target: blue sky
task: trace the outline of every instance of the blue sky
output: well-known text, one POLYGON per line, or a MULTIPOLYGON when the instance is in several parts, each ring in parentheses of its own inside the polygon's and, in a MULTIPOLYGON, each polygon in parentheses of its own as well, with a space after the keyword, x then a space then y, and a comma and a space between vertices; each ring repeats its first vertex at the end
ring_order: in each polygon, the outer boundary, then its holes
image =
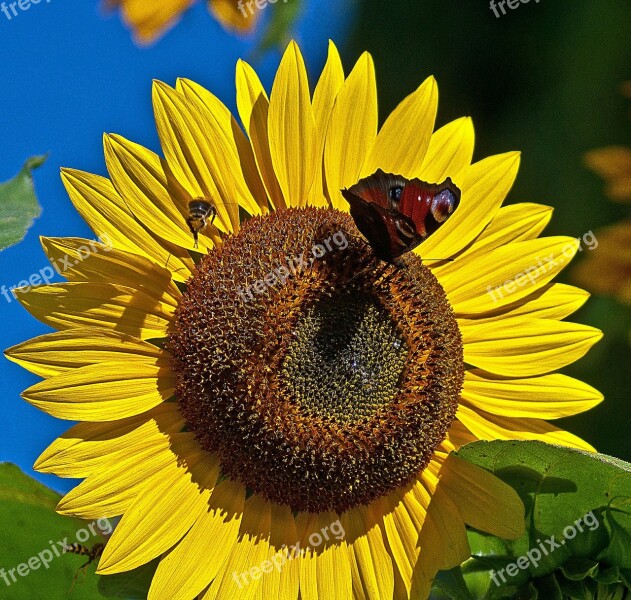
MULTIPOLYGON (((0 12, 0 182, 15 176, 28 156, 50 152, 48 162, 35 173, 36 190, 44 211, 22 244, 0 253, 0 285, 12 286, 48 265, 39 241, 39 235, 94 237, 71 204, 58 176, 60 167, 65 166, 106 175, 101 145, 103 132, 117 133, 159 152, 151 106, 151 83, 154 78, 173 84, 178 76, 190 78, 209 88, 234 111, 234 67, 237 59, 250 57, 257 41, 251 38, 239 39, 223 31, 208 13, 204 2, 185 13, 181 23, 156 44, 146 49, 137 48, 117 16, 103 17, 96 0, 43 0, 9 20, 0 12)), ((5 392, 0 405, 2 424, 0 460, 12 462, 60 492, 70 489, 75 482, 33 473, 31 466, 41 451, 72 424, 49 417, 19 398, 20 392, 40 380, 0 356, 0 375, 5 392)), ((351 3, 332 0, 305 0, 305 8, 293 34, 303 49, 310 73, 314 76, 325 61, 328 37, 342 45, 351 24, 351 3)), ((0 295, 0 349, 51 331, 31 317, 16 301, 9 303, 0 295)), ((254 64, 268 90, 279 61, 279 52, 273 51, 254 64)), ((265 8, 265 20, 273 10, 282 10, 281 3, 265 8)))

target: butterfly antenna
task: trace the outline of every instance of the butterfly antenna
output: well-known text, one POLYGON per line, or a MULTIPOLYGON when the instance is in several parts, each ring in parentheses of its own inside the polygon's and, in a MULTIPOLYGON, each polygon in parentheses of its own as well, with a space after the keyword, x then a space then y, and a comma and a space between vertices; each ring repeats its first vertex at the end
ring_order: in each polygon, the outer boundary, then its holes
POLYGON ((452 262, 456 259, 450 258, 421 258, 422 261, 437 261, 452 262))

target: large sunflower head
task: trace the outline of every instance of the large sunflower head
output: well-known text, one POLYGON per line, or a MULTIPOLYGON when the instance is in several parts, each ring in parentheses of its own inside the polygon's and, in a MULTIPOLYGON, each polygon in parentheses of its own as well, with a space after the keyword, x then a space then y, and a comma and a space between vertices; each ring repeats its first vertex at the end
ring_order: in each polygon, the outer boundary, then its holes
POLYGON ((431 77, 403 101, 379 129, 374 65, 365 53, 346 78, 335 46, 312 95, 300 49, 292 42, 283 58, 269 97, 249 64, 237 66, 237 105, 243 129, 218 98, 191 81, 179 80, 175 88, 156 82, 153 103, 164 157, 113 134, 104 138, 109 179, 66 168, 62 176, 72 201, 102 241, 43 238, 44 249, 54 264, 64 264, 67 283, 41 286, 20 295, 30 313, 59 331, 8 349, 8 357, 46 379, 23 393, 28 402, 57 417, 80 421, 37 460, 38 470, 86 479, 60 502, 59 511, 89 518, 123 516, 98 566, 106 574, 128 570, 162 556, 149 595, 151 599, 283 598, 308 600, 417 598, 437 569, 457 565, 467 554, 465 523, 497 535, 519 536, 523 516, 515 493, 483 471, 448 455, 451 450, 476 439, 536 439, 590 450, 585 442, 545 422, 589 409, 602 399, 593 388, 554 371, 580 358, 600 337, 599 331, 562 320, 586 302, 584 291, 551 281, 577 251, 577 241, 562 237, 539 238, 552 210, 536 204, 501 206, 516 176, 520 156, 512 152, 472 163, 474 135, 470 118, 459 119, 434 132, 438 88, 431 77), (437 184, 450 178, 462 193, 459 209, 437 231, 395 265, 381 261, 357 229, 341 191, 380 169, 437 184), (198 247, 190 228, 190 203, 214 206, 200 223, 198 247))

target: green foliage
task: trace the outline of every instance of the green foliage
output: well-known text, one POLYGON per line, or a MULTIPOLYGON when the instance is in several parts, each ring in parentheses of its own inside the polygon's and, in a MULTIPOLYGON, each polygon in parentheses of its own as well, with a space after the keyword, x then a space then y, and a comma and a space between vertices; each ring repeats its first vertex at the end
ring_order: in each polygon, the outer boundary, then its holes
POLYGON ((42 165, 46 161, 46 156, 37 156, 29 159, 19 173, 12 179, 0 185, 0 250, 16 244, 24 238, 34 219, 40 216, 41 212, 35 193, 32 175, 32 171, 42 165))
POLYGON ((264 35, 256 52, 262 53, 274 47, 283 47, 289 40, 291 36, 291 29, 298 18, 302 9, 303 4, 303 0, 288 0, 287 3, 278 3, 270 8, 273 12, 264 35))
POLYGON ((458 600, 499 600, 504 598, 566 600, 625 600, 631 597, 631 464, 600 454, 593 454, 535 442, 496 441, 471 443, 457 452, 458 456, 491 472, 515 489, 526 506, 526 533, 517 540, 507 541, 472 530, 468 534, 473 557, 456 569, 440 574, 435 582, 436 598, 450 598, 458 600))
MULTIPOLYGON (((97 578, 94 566, 88 567, 85 577, 78 569, 87 561, 86 557, 70 553, 63 553, 63 542, 70 544, 77 542, 77 531, 87 528, 88 524, 82 520, 59 515, 54 511, 60 496, 23 473, 13 464, 0 464, 0 569, 4 569, 9 585, 0 577, 0 597, 12 600, 61 600, 72 599, 91 600, 103 598, 97 590, 97 578), (16 570, 22 565, 24 577, 16 570), (56 546, 60 556, 56 555, 51 546, 56 546), (79 573, 72 591, 74 577, 79 573), (42 561, 49 563, 47 569, 42 561), (16 581, 11 576, 11 569, 16 581), (28 565, 30 558, 32 567, 28 565)), ((85 544, 89 547, 105 540, 100 536, 91 536, 85 544)), ((93 526, 98 534, 99 529, 93 526)))
POLYGON ((131 571, 114 575, 100 577, 98 588, 102 595, 109 598, 124 598, 127 600, 146 600, 153 576, 159 563, 159 558, 149 563, 131 571))

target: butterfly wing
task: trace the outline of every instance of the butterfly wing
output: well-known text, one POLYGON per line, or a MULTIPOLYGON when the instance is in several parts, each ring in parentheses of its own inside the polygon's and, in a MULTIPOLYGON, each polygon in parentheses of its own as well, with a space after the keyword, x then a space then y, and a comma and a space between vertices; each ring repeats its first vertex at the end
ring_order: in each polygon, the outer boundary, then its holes
POLYGON ((424 239, 436 231, 449 217, 456 209, 460 202, 461 192, 452 182, 450 178, 440 184, 429 184, 416 178, 408 182, 403 191, 397 209, 413 222, 417 233, 424 239))
POLYGON ((386 173, 380 169, 372 175, 361 180, 347 190, 341 190, 346 199, 345 192, 349 192, 354 196, 358 197, 366 202, 373 203, 385 209, 396 209, 397 207, 392 205, 391 196, 394 190, 403 190, 408 183, 407 179, 397 175, 386 173))
POLYGON ((417 179, 409 180, 401 176, 378 171, 374 174, 361 180, 350 188, 341 192, 350 205, 350 212, 359 230, 367 239, 378 257, 389 262, 401 255, 412 250, 440 227, 460 204, 460 190, 448 179, 440 184, 430 184, 417 179))
POLYGON ((401 193, 407 184, 407 180, 400 176, 388 174, 380 170, 373 175, 361 180, 349 189, 342 190, 342 194, 349 203, 351 215, 360 231, 367 239, 378 257, 386 261, 390 262, 395 258, 411 250, 421 242, 422 238, 417 235, 414 224, 411 220, 396 209, 401 193))

